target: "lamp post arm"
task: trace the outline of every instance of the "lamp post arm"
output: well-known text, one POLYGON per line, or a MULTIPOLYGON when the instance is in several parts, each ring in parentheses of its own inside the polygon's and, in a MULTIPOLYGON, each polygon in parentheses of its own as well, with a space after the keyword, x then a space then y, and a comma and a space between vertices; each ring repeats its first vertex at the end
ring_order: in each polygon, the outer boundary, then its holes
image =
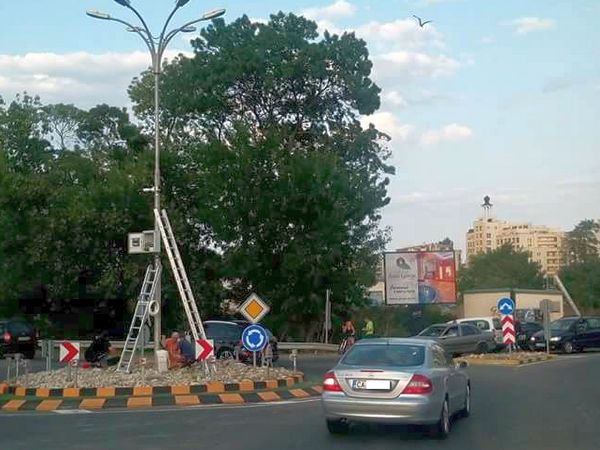
POLYGON ((164 40, 166 31, 173 17, 180 7, 176 5, 169 15, 164 25, 159 38, 159 42, 163 42, 164 40))
POLYGON ((137 27, 133 25, 128 22, 121 19, 111 17, 107 20, 122 24, 128 27, 128 30, 137 34, 140 36, 150 51, 154 59, 156 53, 156 49, 150 34, 146 33, 146 34, 141 30, 137 27))
POLYGON ((182 26, 172 30, 166 35, 161 45, 162 49, 163 52, 171 41, 177 34, 181 32, 186 28, 200 22, 207 20, 208 19, 201 18, 189 22, 183 25, 182 26))
POLYGON ((129 5, 126 7, 129 8, 138 18, 142 24, 151 41, 153 42, 154 40, 153 36, 146 22, 142 16, 133 6, 129 5))

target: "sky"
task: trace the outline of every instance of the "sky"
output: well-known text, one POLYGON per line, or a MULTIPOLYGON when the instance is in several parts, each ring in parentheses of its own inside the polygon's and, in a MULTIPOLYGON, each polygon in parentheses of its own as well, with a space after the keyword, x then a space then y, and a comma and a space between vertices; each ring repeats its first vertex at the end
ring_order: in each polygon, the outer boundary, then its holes
MULTIPOLYGON (((381 109, 363 120, 365 126, 371 123, 390 135, 391 163, 397 168, 389 189, 391 203, 382 212, 382 225, 392 227, 392 239, 388 249, 440 240, 447 236, 464 249, 466 231, 480 214, 483 195, 490 195, 495 215, 500 219, 546 225, 567 231, 584 218, 600 218, 600 26, 600 0, 271 0, 250 2, 238 0, 192 0, 177 14, 174 24, 181 24, 215 8, 227 8, 226 21, 232 21, 243 14, 261 21, 281 10, 305 15, 332 32, 353 31, 367 43, 374 66, 372 77, 382 89, 381 109), (433 21, 420 28, 412 14, 433 21)), ((140 39, 118 25, 85 17, 86 9, 97 9, 128 20, 135 20, 127 10, 110 0, 0 0, 0 94, 6 101, 22 90, 39 95, 44 103, 73 103, 85 109, 100 103, 128 106, 127 86, 150 62, 140 39)), ((132 0, 155 30, 159 28, 174 2, 168 0, 132 0)), ((188 34, 173 40, 169 55, 191 51, 188 34)))

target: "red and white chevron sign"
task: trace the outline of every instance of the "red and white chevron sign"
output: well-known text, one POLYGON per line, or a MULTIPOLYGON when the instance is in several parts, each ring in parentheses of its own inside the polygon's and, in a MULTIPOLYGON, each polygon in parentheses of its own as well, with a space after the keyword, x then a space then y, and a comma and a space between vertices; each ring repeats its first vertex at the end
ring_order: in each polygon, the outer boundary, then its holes
POLYGON ((516 338, 514 318, 513 315, 503 315, 501 321, 502 325, 503 337, 503 342, 508 345, 516 343, 516 338))

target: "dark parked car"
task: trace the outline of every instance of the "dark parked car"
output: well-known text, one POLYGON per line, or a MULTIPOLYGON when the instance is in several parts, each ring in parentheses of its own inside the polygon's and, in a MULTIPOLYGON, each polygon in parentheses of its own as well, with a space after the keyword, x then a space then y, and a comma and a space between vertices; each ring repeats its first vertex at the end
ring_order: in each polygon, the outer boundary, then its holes
POLYGON ((515 327, 517 343, 518 347, 524 350, 534 350, 534 348, 530 342, 533 335, 543 329, 542 325, 536 322, 516 322, 515 327))
POLYGON ((467 324, 453 323, 448 324, 438 324, 432 325, 419 333, 415 338, 434 340, 438 342, 445 350, 449 355, 459 355, 465 353, 485 353, 494 349, 496 345, 493 334, 488 332, 483 332, 475 326, 467 324))
POLYGON ((10 320, 0 320, 0 355, 21 353, 25 358, 30 359, 34 358, 37 345, 37 335, 33 326, 22 319, 14 319, 10 320))
MULTIPOLYGON (((247 321, 235 320, 230 321, 218 320, 210 320, 204 322, 205 331, 208 339, 213 339, 215 346, 215 356, 219 359, 233 359, 237 348, 240 360, 246 362, 252 360, 252 354, 241 347, 241 338, 243 330, 251 324, 247 321)), ((269 329, 265 328, 269 336, 269 340, 273 354, 273 362, 277 361, 279 356, 278 351, 278 344, 277 340, 269 329)))
MULTIPOLYGON (((551 333, 550 340, 550 346, 551 350, 559 350, 565 353, 571 353, 593 347, 600 347, 600 317, 597 316, 593 317, 567 317, 552 322, 550 326, 551 333)), ((536 349, 541 350, 545 349, 546 344, 543 329, 533 335, 530 340, 530 344, 536 349)))

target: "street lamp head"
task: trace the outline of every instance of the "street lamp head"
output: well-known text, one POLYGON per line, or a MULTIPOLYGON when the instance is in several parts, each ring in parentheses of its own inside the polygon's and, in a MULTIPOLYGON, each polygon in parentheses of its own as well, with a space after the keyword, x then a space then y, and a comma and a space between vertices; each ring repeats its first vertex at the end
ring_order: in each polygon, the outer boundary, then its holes
POLYGON ((131 5, 131 4, 130 0, 113 0, 117 3, 122 6, 126 7, 130 7, 131 5))
POLYGON ((111 15, 95 10, 89 10, 85 12, 88 16, 96 19, 107 20, 111 19, 111 15))
POLYGON ((177 0, 176 6, 179 8, 180 8, 186 5, 191 0, 177 0))
POLYGON ((209 20, 214 19, 220 17, 224 15, 226 11, 225 9, 216 9, 207 12, 200 18, 203 20, 209 20))
POLYGON ((189 33, 194 32, 198 29, 194 26, 188 26, 180 29, 180 31, 184 33, 189 33))

